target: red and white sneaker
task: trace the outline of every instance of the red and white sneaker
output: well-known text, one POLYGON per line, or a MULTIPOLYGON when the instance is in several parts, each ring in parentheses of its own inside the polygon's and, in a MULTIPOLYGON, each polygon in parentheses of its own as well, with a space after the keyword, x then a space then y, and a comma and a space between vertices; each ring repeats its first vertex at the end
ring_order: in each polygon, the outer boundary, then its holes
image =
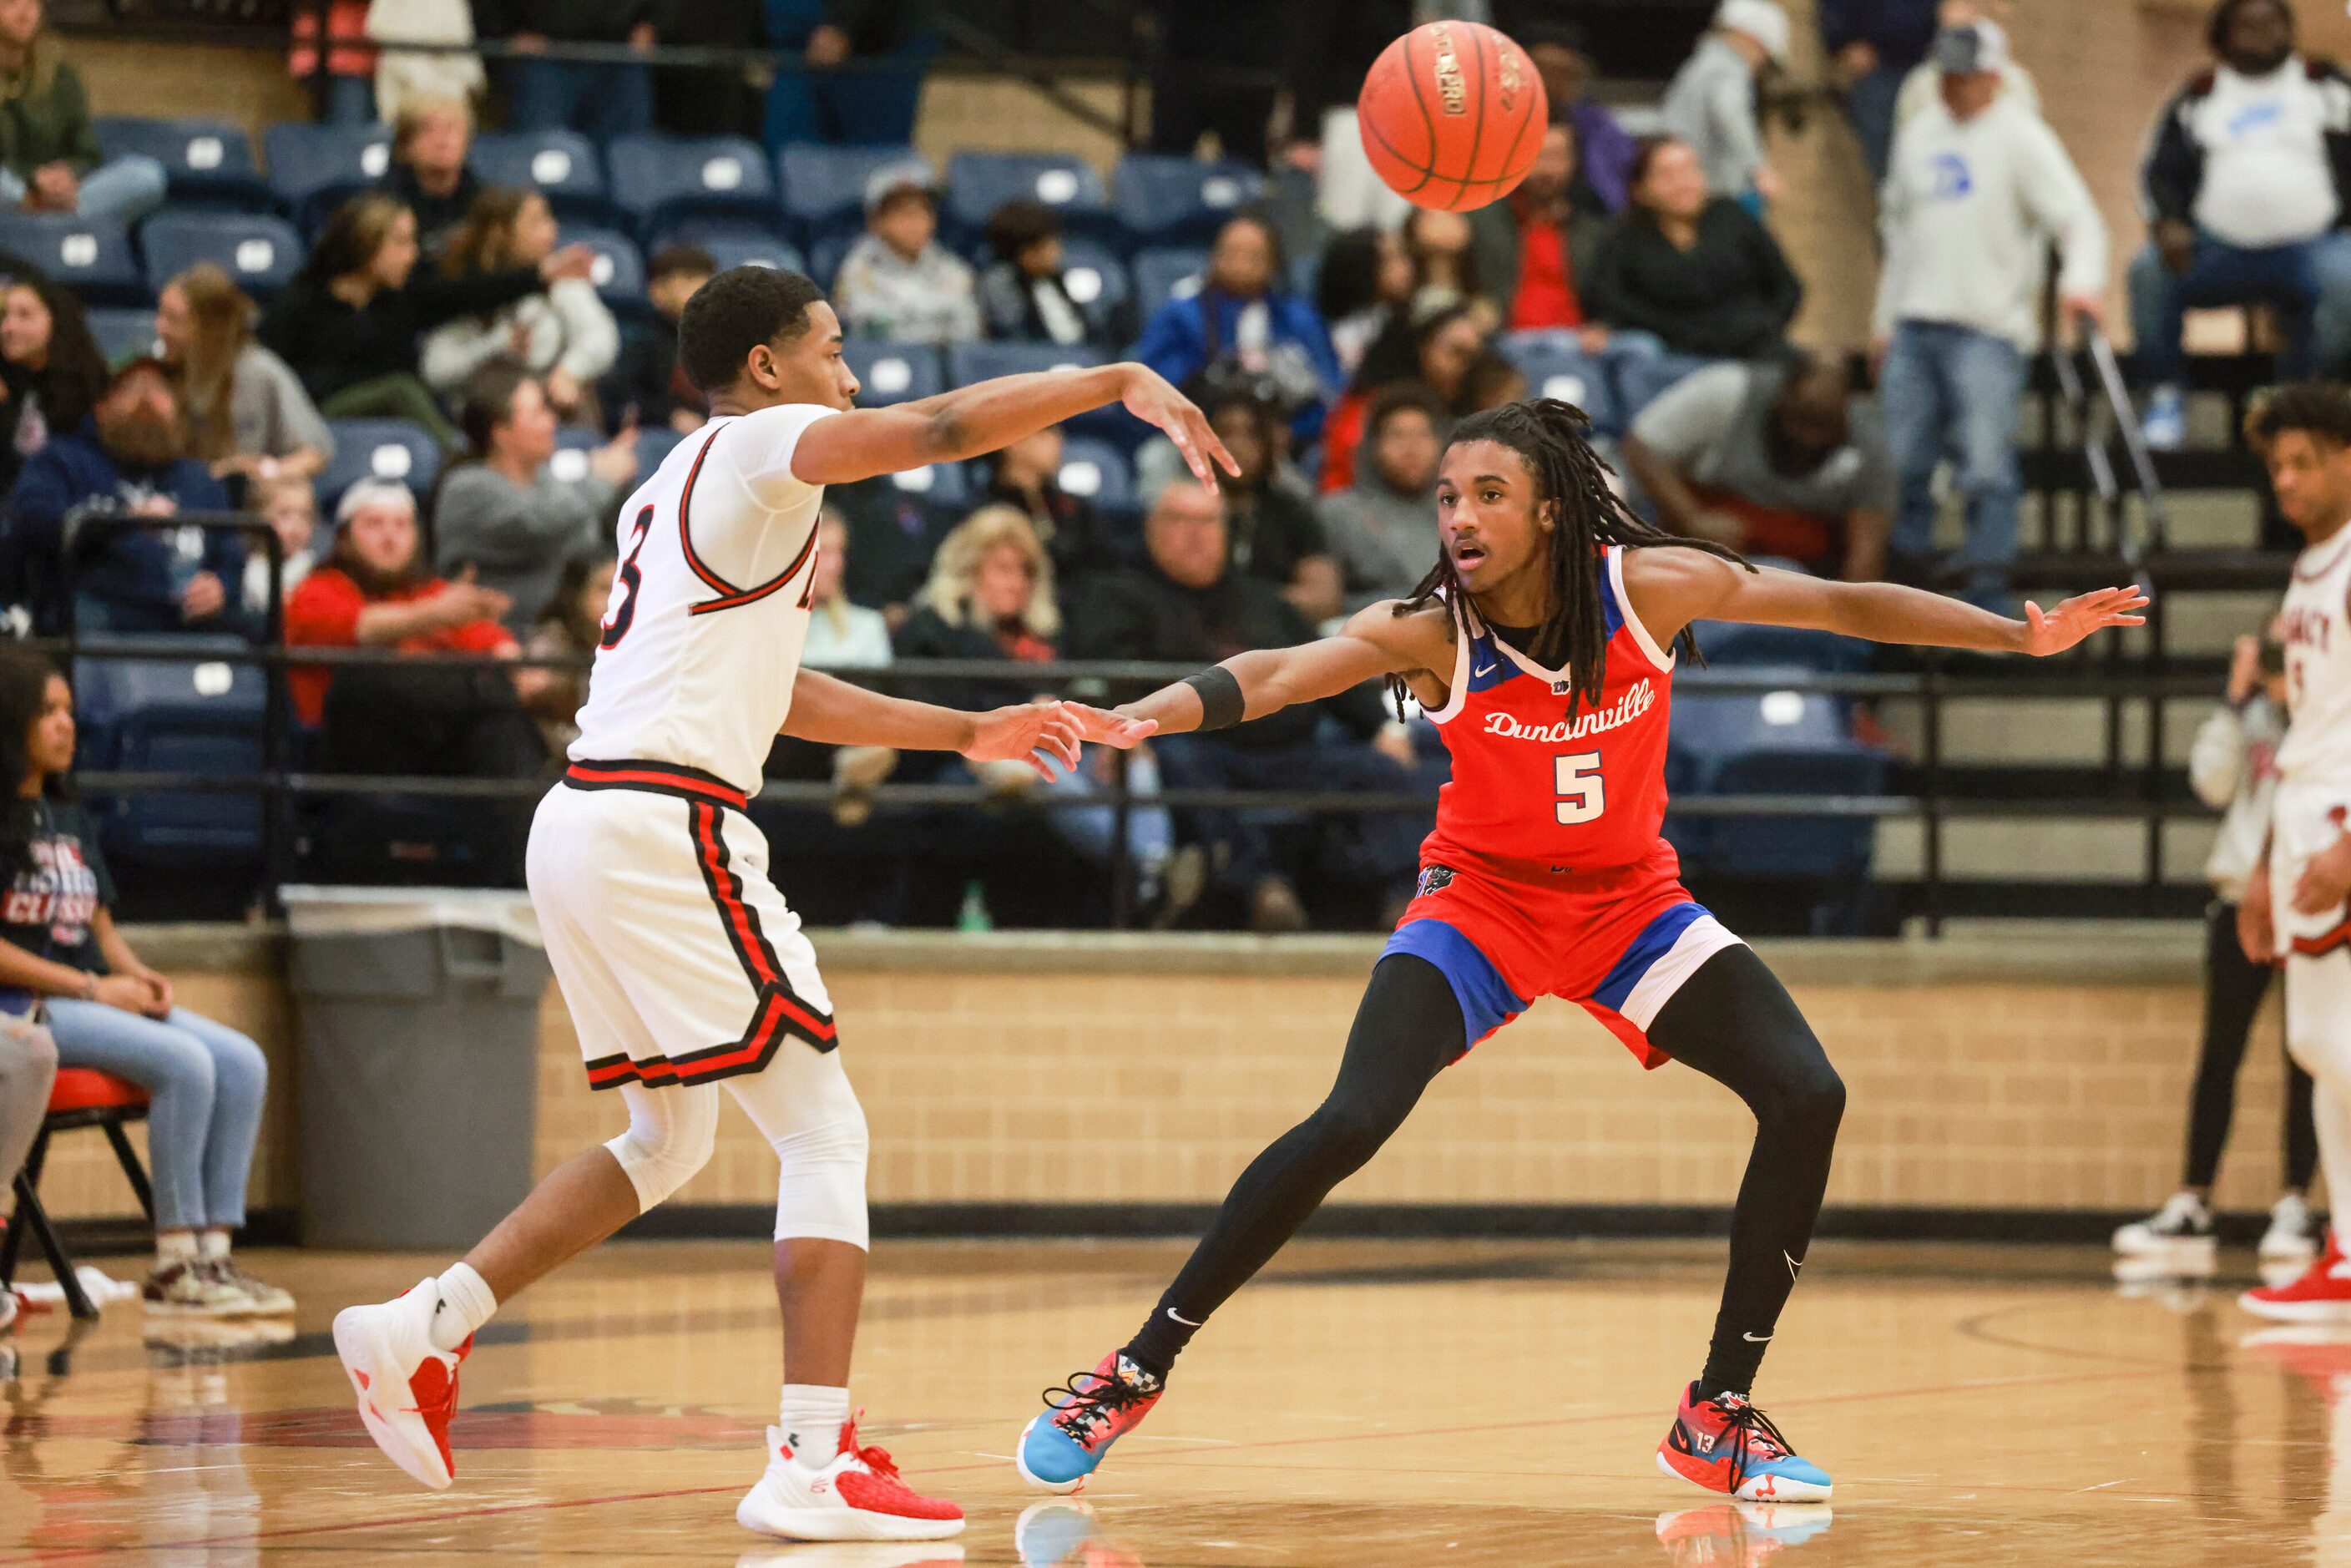
POLYGON ((1708 1490, 1741 1500, 1782 1502, 1822 1502, 1831 1498, 1834 1483, 1825 1470, 1796 1455, 1778 1427, 1744 1396, 1729 1391, 1702 1401, 1696 1397, 1697 1384, 1686 1386, 1673 1426, 1656 1452, 1659 1469, 1708 1490))
POLYGON ((2300 1277, 2287 1283, 2248 1290, 2239 1297, 2239 1304, 2249 1312, 2275 1321, 2295 1322, 2351 1322, 2351 1260, 2346 1260, 2331 1227, 2322 1253, 2300 1277))
POLYGON ((360 1415, 368 1432, 383 1452, 413 1479, 434 1491, 448 1489, 455 1476, 447 1427, 455 1406, 459 1367, 472 1347, 470 1336, 452 1353, 435 1348, 429 1334, 438 1294, 436 1281, 430 1277, 392 1301, 346 1308, 334 1319, 333 1334, 338 1353, 357 1393, 360 1415))
POLYGON ((811 1468, 797 1460, 780 1428, 768 1428, 768 1458, 765 1473, 741 1501, 735 1516, 744 1528, 773 1538, 817 1542, 942 1540, 964 1530, 965 1515, 956 1504, 919 1495, 904 1483, 892 1458, 879 1447, 859 1447, 854 1416, 841 1427, 838 1454, 821 1468, 811 1468))

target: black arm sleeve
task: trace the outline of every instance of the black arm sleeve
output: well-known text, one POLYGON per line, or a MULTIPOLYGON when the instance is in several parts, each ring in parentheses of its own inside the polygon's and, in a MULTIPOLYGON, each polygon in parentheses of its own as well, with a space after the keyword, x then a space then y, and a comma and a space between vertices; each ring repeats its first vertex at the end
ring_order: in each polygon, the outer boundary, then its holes
POLYGON ((423 330, 462 317, 491 314, 509 304, 542 290, 545 286, 535 269, 520 268, 491 272, 469 274, 454 278, 419 273, 406 288, 406 306, 418 329, 423 330))
POLYGON ((2155 221, 2189 222, 2204 177, 2204 152, 2188 131, 2187 113, 2195 95, 2193 84, 2166 105, 2142 175, 2144 193, 2155 221))

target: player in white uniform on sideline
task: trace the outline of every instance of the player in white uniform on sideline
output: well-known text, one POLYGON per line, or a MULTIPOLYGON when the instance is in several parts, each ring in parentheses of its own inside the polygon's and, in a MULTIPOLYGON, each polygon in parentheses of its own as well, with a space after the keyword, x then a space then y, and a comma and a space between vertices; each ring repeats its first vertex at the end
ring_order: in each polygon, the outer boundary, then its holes
POLYGON ((2314 1079, 2314 1113, 2333 1216, 2326 1244, 2307 1272, 2291 1283, 2247 1291, 2240 1303, 2262 1316, 2294 1322, 2351 1322, 2351 1268, 2340 1242, 2341 1228, 2351 1223, 2351 389, 2309 382, 2275 389, 2257 398, 2246 417, 2247 438, 2265 462, 2281 510, 2308 541, 2296 560, 2278 625, 2286 651, 2286 694, 2291 726, 2275 758, 2280 774, 2265 862, 2249 878, 2240 909, 2240 934, 2249 957, 2284 963, 2287 1050, 2314 1079))
POLYGON ((961 1510, 912 1491, 882 1449, 858 1445, 846 1385, 866 1269, 866 1124, 841 1063, 831 1006, 810 945, 768 875, 768 843, 742 811, 778 732, 824 743, 957 751, 968 758, 1075 766, 1082 739, 1133 744, 1133 727, 1079 706, 1045 702, 972 714, 882 696, 801 668, 823 486, 977 455, 1113 402, 1165 431, 1211 487, 1215 463, 1238 472, 1196 407, 1139 364, 1008 377, 884 410, 851 410, 859 383, 841 360, 840 322, 813 283, 794 273, 739 267, 705 284, 680 319, 680 368, 712 398, 713 416, 630 497, 619 517, 619 564, 569 771, 536 812, 527 860, 530 895, 595 1088, 619 1088, 631 1115, 626 1133, 561 1165, 463 1261, 387 1303, 346 1309, 333 1327, 368 1432, 414 1479, 437 1490, 454 1479, 447 1429, 470 1337, 503 1301, 671 1195, 710 1157, 722 1084, 772 1144, 781 1163, 774 1260, 787 1380, 763 1474, 736 1514, 749 1530, 793 1540, 930 1540, 961 1531, 961 1510))

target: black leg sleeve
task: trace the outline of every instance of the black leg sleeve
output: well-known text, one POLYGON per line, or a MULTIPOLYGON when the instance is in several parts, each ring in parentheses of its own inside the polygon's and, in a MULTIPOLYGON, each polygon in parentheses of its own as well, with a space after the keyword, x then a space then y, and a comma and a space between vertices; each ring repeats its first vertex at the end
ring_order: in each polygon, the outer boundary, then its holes
POLYGON ((1401 1125, 1435 1074, 1465 1051, 1465 1020, 1449 983, 1435 966, 1417 956, 1393 954, 1378 963, 1356 1015, 1335 1083, 1319 1109, 1269 1146, 1238 1178, 1215 1221, 1126 1353, 1145 1371, 1161 1377, 1193 1331, 1263 1266, 1311 1215, 1332 1187, 1364 1166, 1401 1125))
POLYGON ((2253 1020, 2275 971, 2272 966, 2255 964, 2245 957, 2236 934, 2236 904, 2216 901, 2208 913, 2205 1007, 2200 1052, 2192 1092, 2183 1186, 2202 1188, 2212 1186, 2233 1115, 2236 1082, 2253 1020))
POLYGON ((1736 1092, 1757 1116, 1758 1132, 1733 1213, 1729 1273, 1702 1382, 1708 1390, 1747 1393, 1808 1249, 1821 1207, 1845 1098, 1844 1086, 1788 993, 1752 950, 1742 945, 1724 949, 1707 961, 1663 1008, 1646 1033, 1656 1046, 1736 1092))

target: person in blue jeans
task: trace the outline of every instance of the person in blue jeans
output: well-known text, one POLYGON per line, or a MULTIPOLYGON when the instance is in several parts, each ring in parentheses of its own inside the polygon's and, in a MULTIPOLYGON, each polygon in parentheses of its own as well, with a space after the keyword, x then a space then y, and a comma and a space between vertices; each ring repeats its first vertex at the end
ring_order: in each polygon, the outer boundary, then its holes
MULTIPOLYGON (((535 131, 569 128, 599 141, 651 131, 653 122, 653 86, 650 63, 520 58, 509 61, 505 73, 509 130, 535 131)), ((654 0, 474 0, 476 37, 500 40, 527 54, 543 54, 551 45, 624 43, 640 55, 649 55, 657 44, 654 0)))
POLYGON ((292 1312, 292 1297, 243 1271, 231 1254, 231 1236, 246 1218, 246 1194, 267 1080, 266 1059, 248 1037, 175 1004, 171 979, 142 962, 111 918, 114 889, 89 815, 74 800, 69 779, 77 738, 70 688, 44 657, 19 648, 0 649, 0 768, 18 782, 0 819, 0 1009, 17 1016, 44 1012, 60 1066, 98 1069, 138 1084, 150 1093, 149 1142, 156 1230, 156 1259, 141 1291, 149 1312, 219 1316, 276 1315, 292 1312))

